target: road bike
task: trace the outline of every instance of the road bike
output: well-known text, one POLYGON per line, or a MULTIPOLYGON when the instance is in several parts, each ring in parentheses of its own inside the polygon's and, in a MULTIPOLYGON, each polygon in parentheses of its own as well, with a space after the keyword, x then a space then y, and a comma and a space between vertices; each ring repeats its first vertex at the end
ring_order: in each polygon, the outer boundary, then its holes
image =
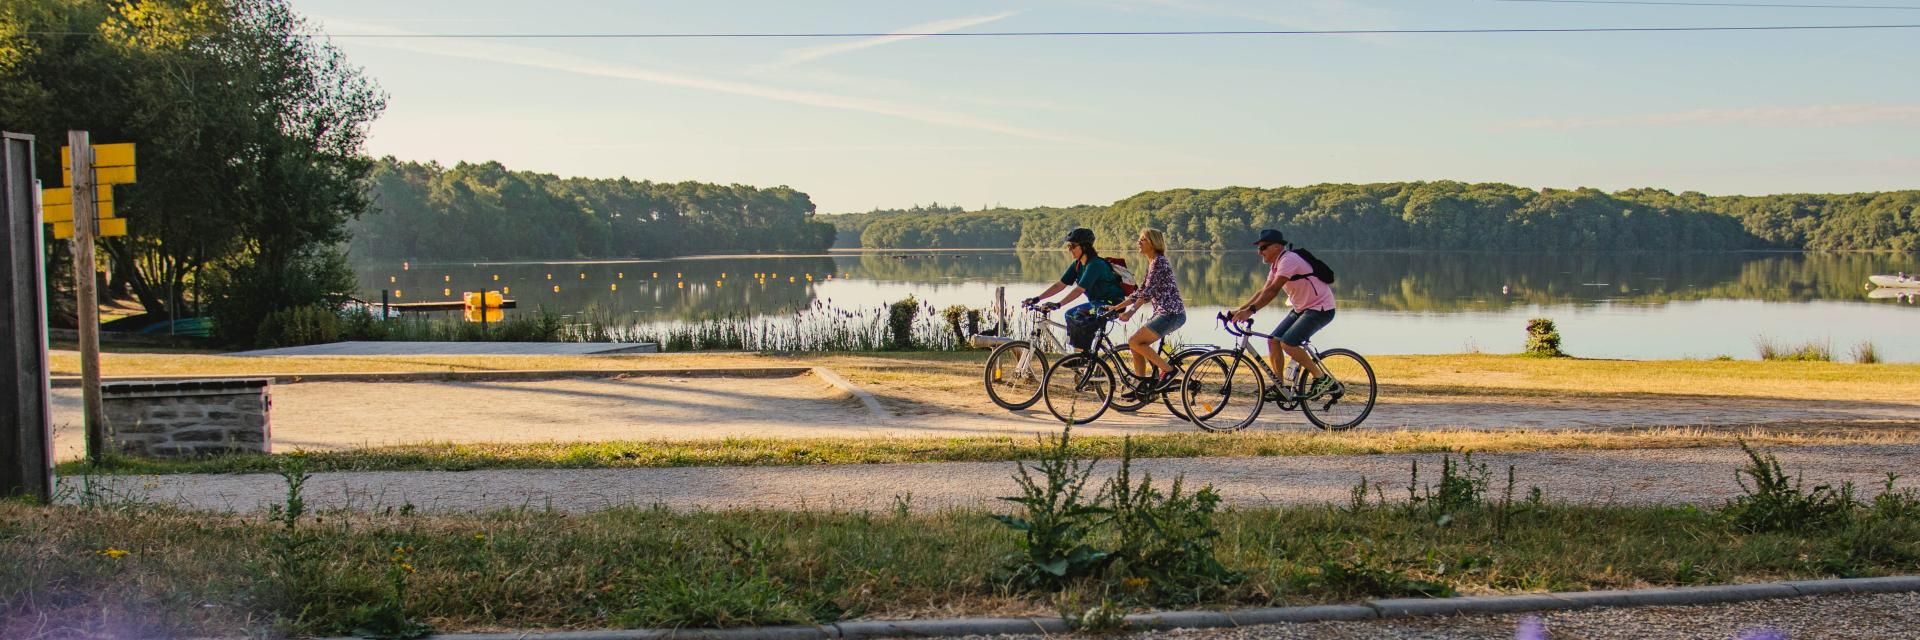
MULTIPOLYGON (((1124 345, 1116 346, 1109 337, 1115 313, 1104 309, 1093 311, 1094 319, 1101 322, 1090 350, 1064 356, 1047 368, 1042 387, 1042 396, 1050 413, 1063 422, 1071 424, 1084 424, 1096 420, 1110 408, 1124 412, 1135 412, 1159 399, 1173 415, 1190 420, 1179 400, 1178 388, 1165 393, 1155 388, 1159 382, 1157 376, 1136 374, 1130 367, 1131 350, 1124 345)), ((1184 380, 1182 367, 1189 361, 1213 350, 1212 345, 1195 345, 1172 348, 1164 336, 1157 350, 1174 369, 1176 378, 1184 380)))
POLYGON ((1022 303, 1021 307, 1028 315, 1030 329, 1026 338, 1009 341, 994 348, 987 359, 983 373, 985 388, 990 399, 997 405, 1008 410, 1023 410, 1038 402, 1042 394, 1045 375, 1048 368, 1048 355, 1065 353, 1065 345, 1054 335, 1053 328, 1065 329, 1065 325, 1050 319, 1050 309, 1039 305, 1022 303))
POLYGON ((1236 324, 1226 312, 1215 316, 1228 333, 1239 339, 1235 347, 1214 350, 1198 357, 1187 367, 1181 401, 1192 423, 1207 431, 1234 432, 1253 424, 1269 401, 1286 411, 1300 409, 1311 423, 1324 430, 1339 431, 1351 429, 1362 423, 1374 408, 1378 394, 1377 380, 1369 363, 1357 352, 1341 348, 1319 351, 1308 342, 1301 345, 1314 363, 1335 380, 1323 393, 1309 394, 1311 374, 1297 362, 1289 366, 1291 380, 1283 382, 1251 344, 1254 337, 1273 339, 1271 335, 1251 330, 1251 320, 1236 324))

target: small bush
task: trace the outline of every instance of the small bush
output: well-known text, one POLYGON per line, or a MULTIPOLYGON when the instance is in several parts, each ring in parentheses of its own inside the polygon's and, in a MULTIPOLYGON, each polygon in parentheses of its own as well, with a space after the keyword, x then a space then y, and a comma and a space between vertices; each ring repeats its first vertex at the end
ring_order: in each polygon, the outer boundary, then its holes
POLYGON ((1348 552, 1336 555, 1323 550, 1315 554, 1324 558, 1309 570, 1295 575, 1292 581, 1296 590, 1331 593, 1348 598, 1450 597, 1457 594, 1456 588, 1446 582, 1412 577, 1406 571, 1412 562, 1380 558, 1369 544, 1350 543, 1348 552))
POLYGON ((965 344, 970 336, 979 333, 981 311, 960 305, 953 305, 941 311, 942 316, 957 342, 965 344))
POLYGON ((1449 456, 1443 456, 1442 472, 1438 484, 1421 486, 1417 460, 1413 463, 1408 491, 1408 510, 1423 513, 1442 525, 1450 522, 1461 512, 1484 505, 1491 477, 1490 471, 1486 463, 1475 463, 1469 451, 1458 464, 1449 456))
POLYGON ((340 341, 343 334, 343 321, 337 313, 320 305, 308 305, 270 312, 261 320, 254 335, 253 344, 262 348, 285 347, 327 343, 340 341))
POLYGON ((1799 477, 1785 474, 1775 456, 1769 453, 1761 453, 1742 441, 1741 446, 1750 458, 1750 464, 1738 472, 1736 477, 1744 493, 1721 508, 1722 514, 1738 527, 1752 532, 1822 529, 1847 523, 1855 506, 1853 485, 1845 482, 1838 488, 1823 484, 1806 491, 1799 477))
POLYGON ((1882 358, 1878 355, 1876 345, 1870 341, 1863 341, 1852 347, 1850 354, 1853 362, 1860 364, 1877 364, 1882 362, 1882 358))
POLYGON ((1527 328, 1528 337, 1525 354, 1536 357, 1567 357, 1561 348, 1561 337, 1554 322, 1547 318, 1535 318, 1528 321, 1527 328))
POLYGON ((1129 437, 1123 445, 1122 464, 1105 493, 1112 497, 1112 524, 1119 534, 1116 569, 1124 576, 1123 581, 1137 584, 1155 604, 1195 604, 1214 598, 1242 579, 1242 575, 1226 568, 1215 555, 1214 546, 1222 534, 1212 521, 1221 499, 1210 485, 1190 494, 1183 492, 1184 478, 1177 477, 1165 492, 1153 487, 1151 475, 1146 473, 1138 485, 1132 484, 1131 473, 1133 446, 1129 437))
POLYGON ((1803 361, 1826 362, 1832 361, 1832 353, 1830 348, 1821 343, 1811 341, 1795 346, 1778 343, 1767 337, 1763 336, 1755 339, 1756 351, 1761 359, 1767 361, 1803 361))
POLYGON ((1017 515, 994 515, 994 519, 1023 534, 1018 543, 1019 552, 1008 558, 1006 580, 1019 590, 1057 589, 1073 580, 1094 576, 1110 562, 1112 554, 1090 545, 1093 532, 1110 510, 1104 506, 1106 494, 1088 496, 1085 490, 1097 461, 1079 462, 1071 452, 1070 427, 1050 441, 1047 453, 1032 464, 1040 479, 1036 480, 1025 462, 1016 463, 1015 479, 1022 495, 999 498, 1020 506, 1017 515))
POLYGON ((915 348, 913 325, 922 305, 914 296, 910 295, 905 299, 892 303, 888 309, 889 344, 893 348, 899 350, 910 350, 915 348))

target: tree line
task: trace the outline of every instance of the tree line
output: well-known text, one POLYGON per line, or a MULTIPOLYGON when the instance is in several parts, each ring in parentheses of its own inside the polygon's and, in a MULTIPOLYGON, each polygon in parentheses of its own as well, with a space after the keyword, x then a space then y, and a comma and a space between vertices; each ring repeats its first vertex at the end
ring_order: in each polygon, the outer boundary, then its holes
POLYGON ((351 225, 353 254, 358 257, 464 260, 479 260, 665 256, 710 252, 814 252, 826 250, 834 242, 835 226, 812 220, 815 208, 808 195, 785 186, 771 188, 691 182, 665 183, 619 179, 562 178, 551 174, 509 170, 498 162, 460 163, 451 167, 383 158, 373 170, 371 184, 373 207, 351 225))
POLYGON ((1720 196, 1642 189, 1609 193, 1593 189, 1531 189, 1507 185, 1444 181, 1368 184, 1326 184, 1303 187, 1190 189, 1144 192, 1103 207, 869 213, 862 217, 824 216, 847 233, 857 227, 861 246, 873 248, 1052 248, 1072 227, 1091 227, 1110 246, 1124 246, 1141 227, 1164 229, 1173 249, 1238 249, 1262 228, 1282 228, 1296 245, 1337 249, 1508 250, 1736 250, 1773 249, 1920 251, 1920 191, 1830 195, 1720 196))

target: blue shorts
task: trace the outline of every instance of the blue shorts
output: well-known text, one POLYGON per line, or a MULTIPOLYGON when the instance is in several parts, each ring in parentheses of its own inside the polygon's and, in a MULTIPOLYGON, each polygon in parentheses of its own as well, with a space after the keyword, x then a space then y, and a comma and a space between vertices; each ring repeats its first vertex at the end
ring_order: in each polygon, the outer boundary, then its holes
POLYGON ((1316 333, 1330 324, 1334 317, 1335 310, 1309 310, 1291 311, 1273 331, 1272 335, 1286 345, 1297 347, 1303 345, 1316 333))
POLYGON ((1157 314, 1145 323, 1144 328, 1163 338, 1182 327, 1186 321, 1186 315, 1182 313, 1175 313, 1171 314, 1157 314))

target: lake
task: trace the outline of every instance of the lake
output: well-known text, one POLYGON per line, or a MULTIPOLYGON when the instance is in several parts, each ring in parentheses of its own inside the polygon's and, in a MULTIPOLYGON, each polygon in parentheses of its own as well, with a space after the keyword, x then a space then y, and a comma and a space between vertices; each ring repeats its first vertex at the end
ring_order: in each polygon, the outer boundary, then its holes
MULTIPOLYGON (((1888 361, 1920 362, 1920 293, 1865 289, 1867 275, 1920 271, 1920 257, 1912 254, 1811 254, 1793 253, 1577 254, 1317 251, 1336 270, 1340 315, 1315 343, 1381 354, 1519 352, 1528 318, 1547 317, 1557 322, 1567 352, 1584 358, 1757 358, 1756 340, 1767 339, 1783 344, 1820 343, 1844 360, 1856 345, 1870 341, 1888 361)), ((989 306, 996 287, 1006 287, 1009 302, 1036 294, 1059 277, 1067 262, 1064 252, 962 251, 867 251, 799 256, 707 256, 656 260, 483 263, 368 263, 356 265, 362 299, 378 302, 384 289, 396 303, 454 300, 464 291, 502 290, 524 310, 542 307, 569 315, 592 309, 635 324, 668 323, 728 316, 787 318, 799 310, 820 305, 866 313, 911 294, 936 306, 989 306)), ((1189 308, 1189 324, 1178 334, 1183 342, 1227 344, 1212 314, 1239 304, 1260 286, 1266 268, 1251 252, 1177 252, 1170 255, 1189 308)), ((1279 320, 1283 302, 1257 316, 1265 329, 1279 320)))

